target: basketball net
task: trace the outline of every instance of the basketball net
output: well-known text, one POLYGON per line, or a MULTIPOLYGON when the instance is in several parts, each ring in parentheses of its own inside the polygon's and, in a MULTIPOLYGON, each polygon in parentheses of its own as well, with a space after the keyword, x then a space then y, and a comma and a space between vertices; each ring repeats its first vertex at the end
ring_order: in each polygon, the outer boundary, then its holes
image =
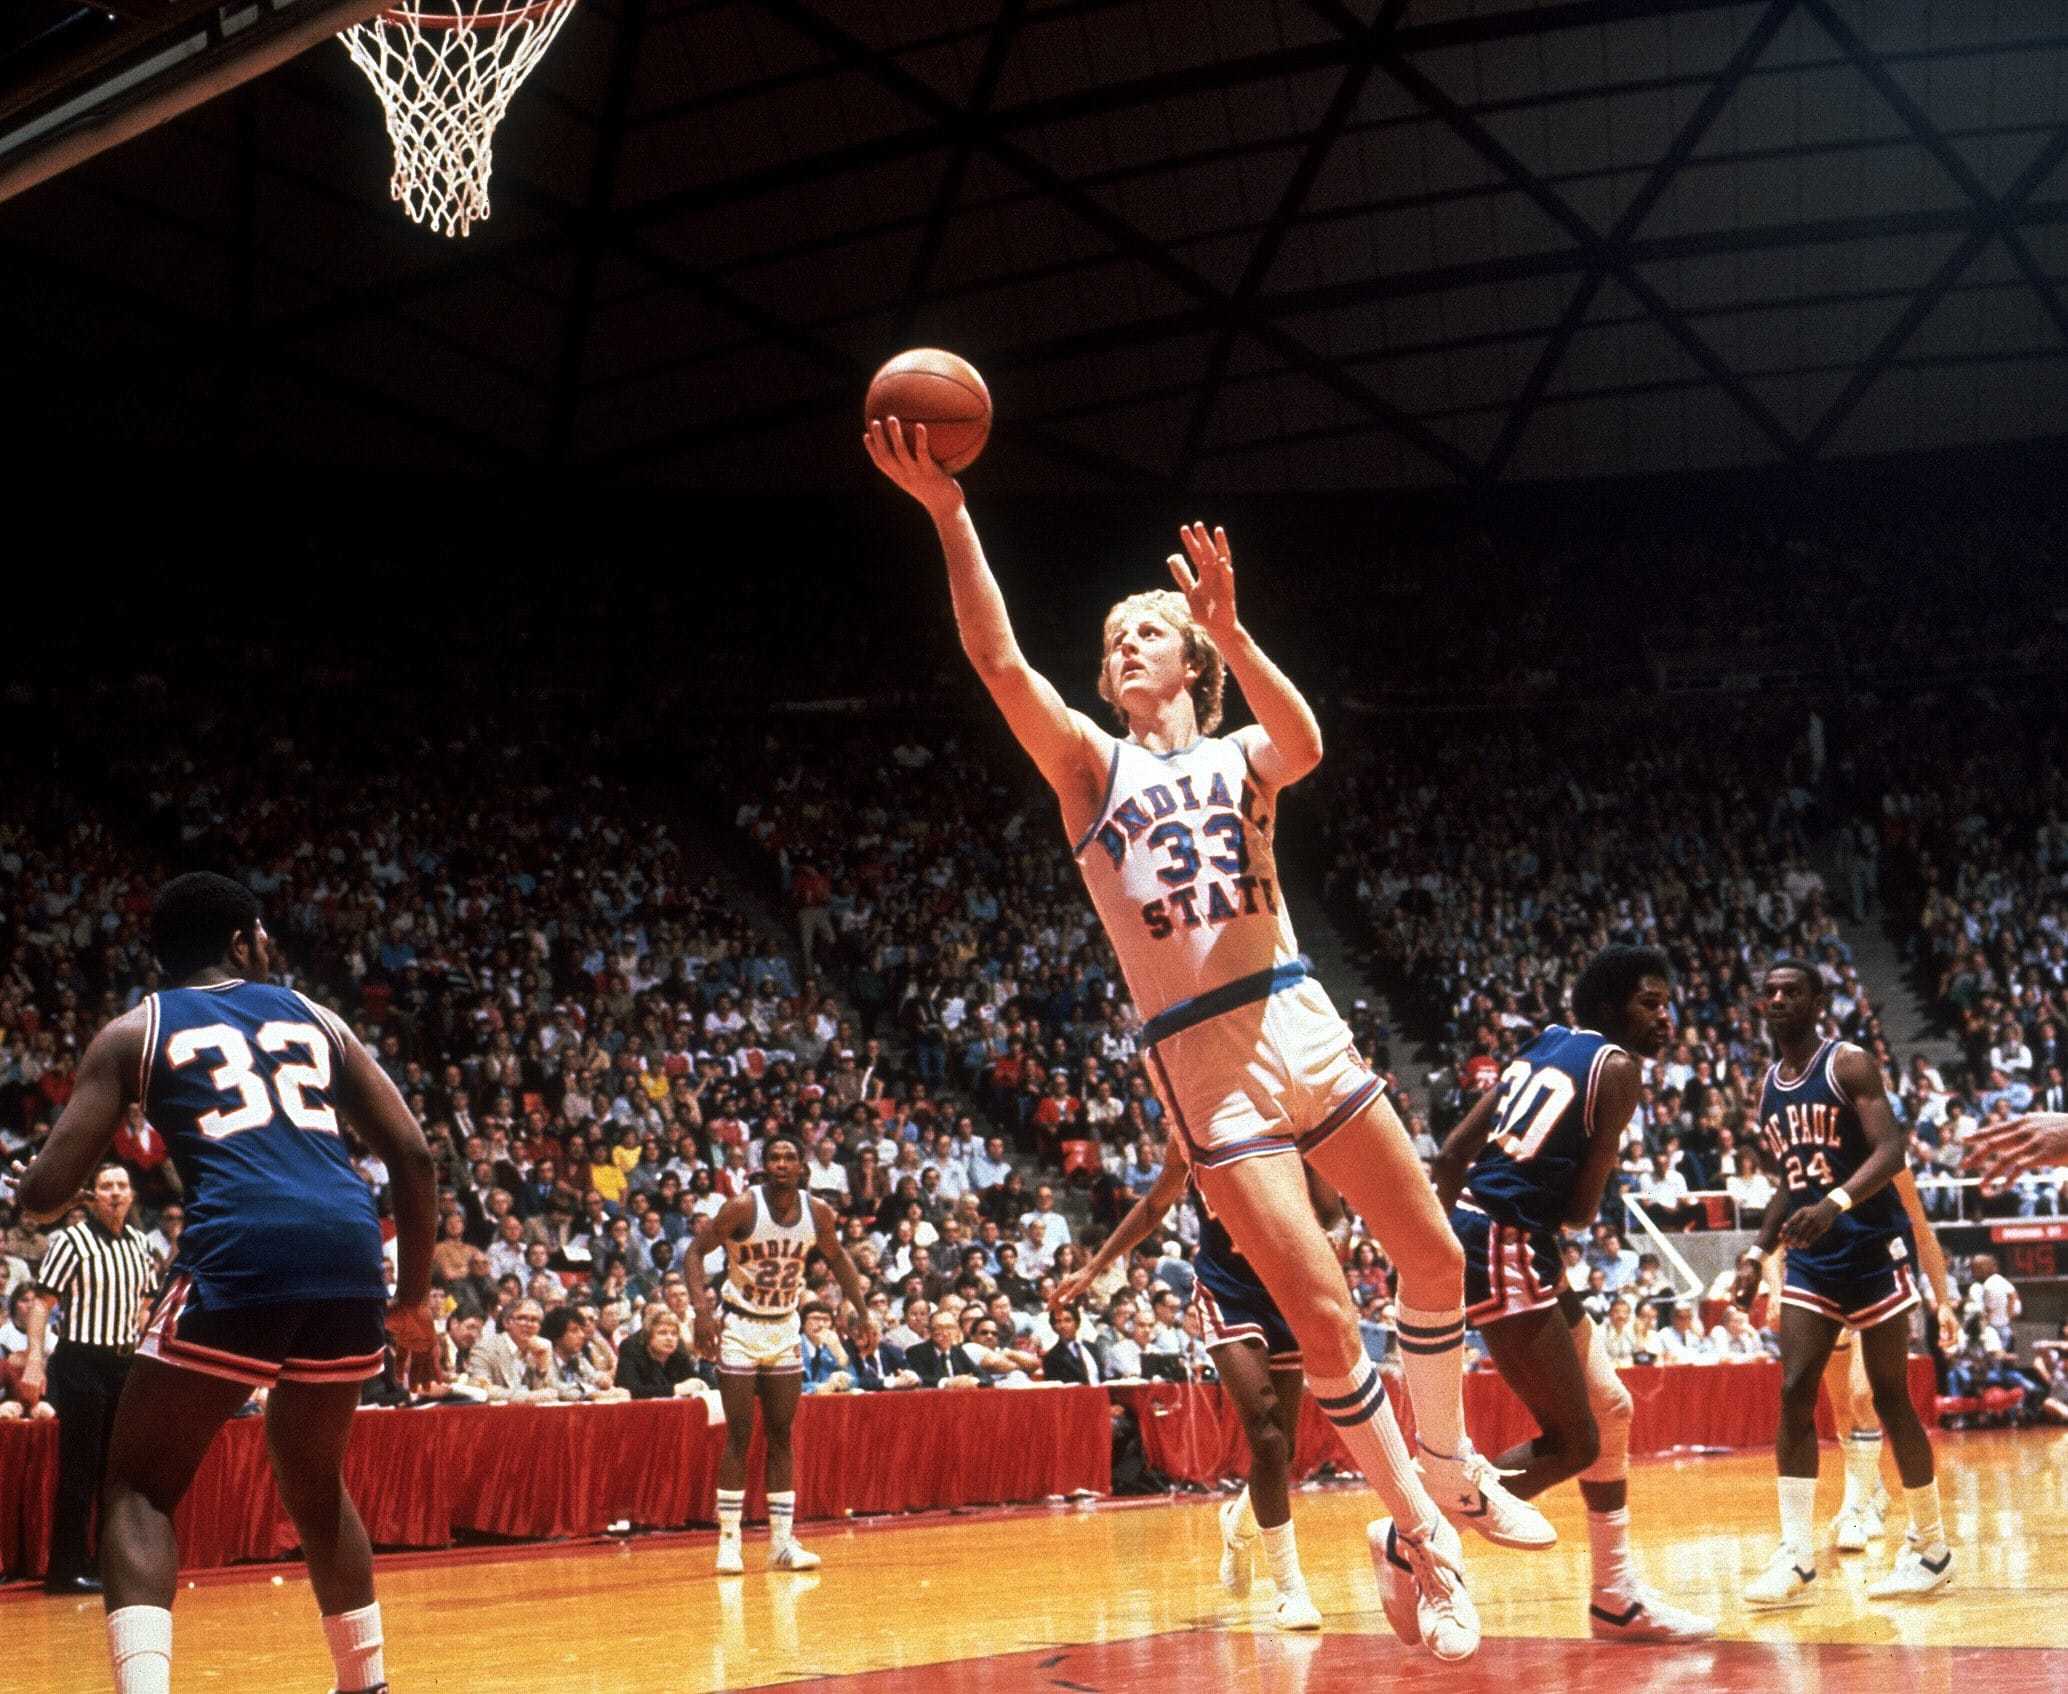
POLYGON ((529 5, 511 5, 508 0, 424 0, 395 7, 341 34, 348 51, 381 100, 394 153, 391 193, 412 219, 450 237, 465 237, 474 221, 488 218, 493 136, 515 94, 571 15, 575 0, 539 0, 529 5))

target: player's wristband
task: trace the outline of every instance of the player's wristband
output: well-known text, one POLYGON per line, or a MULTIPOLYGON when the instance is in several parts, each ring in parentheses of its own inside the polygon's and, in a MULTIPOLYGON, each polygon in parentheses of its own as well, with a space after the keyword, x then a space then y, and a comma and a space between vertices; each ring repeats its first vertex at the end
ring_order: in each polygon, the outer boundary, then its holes
POLYGON ((1826 1198, 1842 1212, 1852 1209, 1854 1202, 1848 1191, 1843 1186, 1832 1189, 1826 1198))

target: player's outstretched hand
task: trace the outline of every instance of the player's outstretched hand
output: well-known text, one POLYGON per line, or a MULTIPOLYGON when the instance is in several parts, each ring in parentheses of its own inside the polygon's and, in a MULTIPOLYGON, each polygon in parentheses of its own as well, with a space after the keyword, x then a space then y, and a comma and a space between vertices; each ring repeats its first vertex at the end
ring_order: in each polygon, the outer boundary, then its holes
POLYGON ((864 447, 877 469, 939 519, 960 508, 963 498, 961 487, 940 465, 930 451, 925 423, 912 424, 910 442, 895 416, 884 420, 869 420, 864 437, 864 447))
POLYGON ((1094 1278, 1089 1268, 1080 1268, 1071 1272, 1059 1282, 1050 1299, 1049 1304, 1052 1311, 1079 1304, 1088 1294, 1094 1278))
POLYGON ((2068 1113, 2030 1113, 2003 1124, 1976 1130, 1966 1141, 1966 1162, 1982 1179, 1983 1194, 2000 1194, 2010 1181, 2023 1172, 2042 1167, 2068 1164, 2068 1113))
POLYGON ((386 1316, 386 1328, 400 1352, 406 1355, 425 1357, 436 1352, 437 1338, 432 1319, 422 1303, 411 1305, 397 1302, 390 1306, 386 1316))
POLYGON ((1218 641, 1224 641, 1237 630, 1235 587, 1230 546, 1224 529, 1217 526, 1210 532, 1202 522, 1180 528, 1185 555, 1170 554, 1168 564, 1179 589, 1184 593, 1193 619, 1218 641))

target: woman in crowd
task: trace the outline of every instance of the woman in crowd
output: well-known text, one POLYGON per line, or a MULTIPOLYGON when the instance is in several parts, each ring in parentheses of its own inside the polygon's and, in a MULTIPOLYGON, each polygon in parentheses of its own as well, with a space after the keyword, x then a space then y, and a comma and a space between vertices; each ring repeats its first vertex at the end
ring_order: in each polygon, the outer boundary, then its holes
POLYGON ((648 1306, 639 1334, 619 1350, 613 1380, 618 1387, 628 1390, 632 1399, 650 1399, 693 1394, 697 1380, 693 1362, 683 1344, 681 1321, 666 1305, 656 1303, 648 1306))

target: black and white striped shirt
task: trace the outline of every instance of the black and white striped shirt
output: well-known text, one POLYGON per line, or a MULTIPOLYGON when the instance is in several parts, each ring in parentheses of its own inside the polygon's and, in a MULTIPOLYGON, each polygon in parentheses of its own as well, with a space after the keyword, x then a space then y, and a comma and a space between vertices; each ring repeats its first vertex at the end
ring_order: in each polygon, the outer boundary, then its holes
POLYGON ((126 1225, 119 1237, 112 1236, 92 1217, 79 1224, 54 1234, 36 1278, 38 1286, 61 1301, 65 1339, 71 1343, 128 1350, 137 1345, 142 1305, 156 1280, 154 1262, 144 1234, 126 1225))

